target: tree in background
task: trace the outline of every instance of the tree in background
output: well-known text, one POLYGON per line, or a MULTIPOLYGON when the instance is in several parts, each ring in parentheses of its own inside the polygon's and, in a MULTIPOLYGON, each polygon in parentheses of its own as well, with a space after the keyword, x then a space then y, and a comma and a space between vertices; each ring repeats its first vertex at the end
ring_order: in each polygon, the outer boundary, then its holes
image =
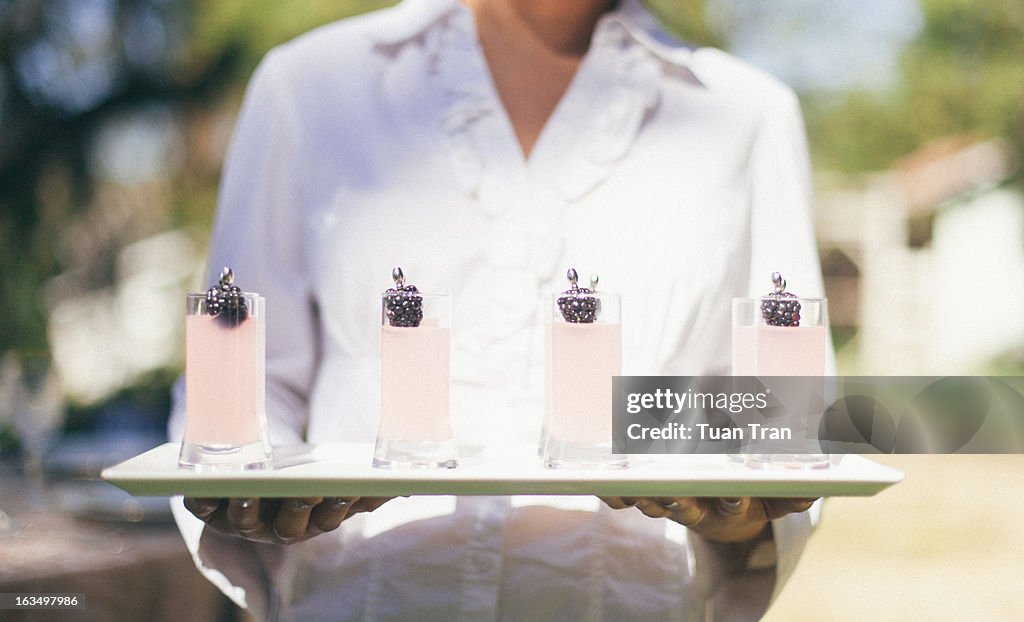
POLYGON ((186 123, 210 115, 228 97, 237 97, 259 58, 272 46, 322 23, 389 4, 381 0, 224 1, 110 0, 5 0, 0 5, 0 275, 0 349, 40 353, 47 349, 46 314, 42 286, 56 275, 72 271, 76 293, 111 285, 118 251, 136 238, 182 221, 209 222, 218 170, 195 171, 187 157, 172 171, 174 192, 159 206, 129 205, 117 215, 103 214, 96 196, 97 153, 104 129, 111 121, 151 109, 186 123))
POLYGON ((828 98, 811 98, 808 113, 810 131, 820 163, 831 169, 849 172, 880 170, 929 141, 946 136, 969 133, 989 137, 1001 137, 1008 141, 1019 162, 1024 153, 1024 4, 1018 0, 994 0, 985 3, 968 0, 920 0, 925 20, 921 32, 903 53, 899 80, 893 88, 879 92, 861 91, 828 98))
POLYGON ((222 54, 208 64, 193 64, 180 52, 187 16, 182 5, 148 0, 95 1, 91 0, 13 0, 0 6, 0 244, 0 317, 0 349, 39 352, 46 350, 46 315, 43 307, 41 285, 63 270, 78 269, 87 287, 109 282, 115 248, 126 241, 115 235, 118 223, 105 223, 105 231, 96 231, 97 243, 86 254, 62 253, 66 227, 91 209, 95 167, 91 157, 97 132, 113 116, 158 102, 180 107, 213 96, 231 62, 230 54, 222 54))

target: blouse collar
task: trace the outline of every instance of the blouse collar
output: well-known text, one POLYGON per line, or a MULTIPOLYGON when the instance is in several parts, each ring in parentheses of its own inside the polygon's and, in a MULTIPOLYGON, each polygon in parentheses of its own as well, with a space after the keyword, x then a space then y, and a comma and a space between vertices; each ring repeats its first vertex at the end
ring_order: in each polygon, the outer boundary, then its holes
MULTIPOLYGON (((694 84, 703 86, 690 67, 694 49, 680 42, 666 32, 657 19, 639 0, 622 0, 617 8, 603 16, 597 26, 595 36, 611 24, 618 24, 636 41, 661 60, 686 69, 694 84)), ((422 36, 435 24, 455 12, 469 10, 458 0, 404 0, 391 9, 401 15, 400 19, 390 20, 386 27, 376 30, 372 36, 378 44, 386 46, 396 45, 422 36)))

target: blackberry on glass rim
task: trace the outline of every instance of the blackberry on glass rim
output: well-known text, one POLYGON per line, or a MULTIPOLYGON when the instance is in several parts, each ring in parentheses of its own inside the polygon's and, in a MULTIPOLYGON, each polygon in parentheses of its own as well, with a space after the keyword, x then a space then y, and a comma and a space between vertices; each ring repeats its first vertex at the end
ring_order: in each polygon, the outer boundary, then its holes
POLYGON ((220 274, 218 284, 208 289, 206 295, 206 312, 217 319, 222 324, 229 327, 236 326, 247 319, 249 315, 249 310, 241 289, 234 282, 233 271, 228 267, 224 267, 220 274))
POLYGON ((385 291, 386 299, 385 307, 389 325, 396 327, 418 327, 423 319, 423 299, 415 285, 404 283, 404 274, 401 268, 396 266, 392 272, 392 277, 395 283, 395 288, 389 288, 385 291))
MULTIPOLYGON (((599 299, 593 296, 593 289, 578 287, 578 272, 573 268, 569 268, 566 276, 570 283, 570 289, 563 292, 557 300, 559 310, 564 320, 570 323, 594 323, 600 313, 601 308, 599 299)), ((591 285, 596 286, 598 279, 597 275, 591 275, 591 285)))
POLYGON ((779 272, 773 272, 771 278, 774 291, 762 297, 760 305, 762 316, 766 323, 770 326, 797 327, 800 325, 800 317, 801 306, 795 294, 786 291, 786 281, 779 272))

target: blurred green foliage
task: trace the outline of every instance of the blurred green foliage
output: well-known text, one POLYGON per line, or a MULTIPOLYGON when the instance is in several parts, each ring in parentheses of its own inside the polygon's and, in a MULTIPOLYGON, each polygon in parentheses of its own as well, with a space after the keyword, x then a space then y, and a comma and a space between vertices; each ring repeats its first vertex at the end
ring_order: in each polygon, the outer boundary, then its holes
MULTIPOLYGON (((119 245, 133 240, 112 239, 89 265, 70 265, 60 248, 70 223, 92 208, 96 180, 92 149, 98 134, 109 120, 154 105, 169 106, 177 115, 200 116, 240 93, 257 61, 271 47, 323 23, 391 4, 381 0, 110 0, 106 2, 82 2, 78 0, 3 0, 0 4, 0 275, 0 351, 38 352, 47 350, 47 322, 42 285, 58 274, 75 269, 88 287, 99 288, 112 284, 119 245)), ((204 176, 186 167, 181 179, 173 179, 174 194, 168 200, 169 221, 175 225, 208 224, 214 203, 216 176, 204 176)))
POLYGON ((855 172, 885 169, 900 157, 936 138, 968 133, 986 137, 1001 137, 1007 140, 1018 157, 1024 155, 1024 3, 1019 0, 921 0, 925 23, 918 37, 909 45, 902 58, 900 78, 894 88, 879 92, 856 92, 823 99, 808 98, 808 127, 820 165, 832 170, 855 172))
POLYGON ((697 46, 725 47, 726 41, 724 34, 710 27, 707 18, 707 0, 690 0, 686 1, 672 0, 646 0, 645 4, 662 22, 665 28, 687 43, 697 46))

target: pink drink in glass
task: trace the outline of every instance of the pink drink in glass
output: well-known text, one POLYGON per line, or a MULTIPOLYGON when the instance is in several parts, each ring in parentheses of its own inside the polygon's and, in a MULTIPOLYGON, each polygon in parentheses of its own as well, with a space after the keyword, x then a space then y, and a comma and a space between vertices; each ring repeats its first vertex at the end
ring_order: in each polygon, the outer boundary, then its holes
POLYGON ((187 296, 186 335, 186 410, 185 427, 179 465, 190 468, 218 470, 256 469, 270 467, 271 453, 266 430, 265 395, 265 329, 264 302, 261 296, 243 293, 247 311, 243 319, 229 322, 224 318, 208 314, 205 294, 191 294, 187 296))
MULTIPOLYGON (((764 299, 742 298, 733 301, 732 356, 734 376, 756 376, 764 378, 787 376, 823 377, 825 371, 827 300, 797 298, 800 305, 800 317, 798 326, 770 326, 762 316, 761 303, 764 299)), ((748 451, 769 451, 775 453, 750 453, 746 455, 732 454, 730 458, 743 461, 749 466, 757 468, 823 468, 829 466, 829 456, 822 452, 817 441, 805 437, 809 432, 797 426, 793 429, 794 439, 790 441, 767 442, 761 441, 748 445, 748 451)), ((795 394, 791 391, 801 388, 805 391, 812 386, 802 380, 800 384, 771 383, 777 398, 792 408, 800 408, 799 404, 815 404, 820 396, 795 394)), ((814 412, 794 412, 795 421, 814 412)), ((814 393, 824 394, 824 381, 814 393)))
POLYGON ((404 274, 396 267, 392 274, 397 287, 387 290, 382 296, 381 359, 382 385, 381 415, 373 462, 373 467, 397 469, 456 468, 458 461, 458 452, 452 429, 449 408, 450 386, 450 304, 448 295, 423 293, 413 286, 404 284, 404 274))
POLYGON ((622 341, 620 300, 617 294, 579 287, 577 271, 570 268, 567 272, 570 289, 552 296, 549 305, 549 323, 546 336, 550 344, 547 352, 546 389, 546 433, 542 439, 544 465, 548 468, 623 468, 629 465, 628 455, 612 453, 613 380, 622 373, 622 341))

